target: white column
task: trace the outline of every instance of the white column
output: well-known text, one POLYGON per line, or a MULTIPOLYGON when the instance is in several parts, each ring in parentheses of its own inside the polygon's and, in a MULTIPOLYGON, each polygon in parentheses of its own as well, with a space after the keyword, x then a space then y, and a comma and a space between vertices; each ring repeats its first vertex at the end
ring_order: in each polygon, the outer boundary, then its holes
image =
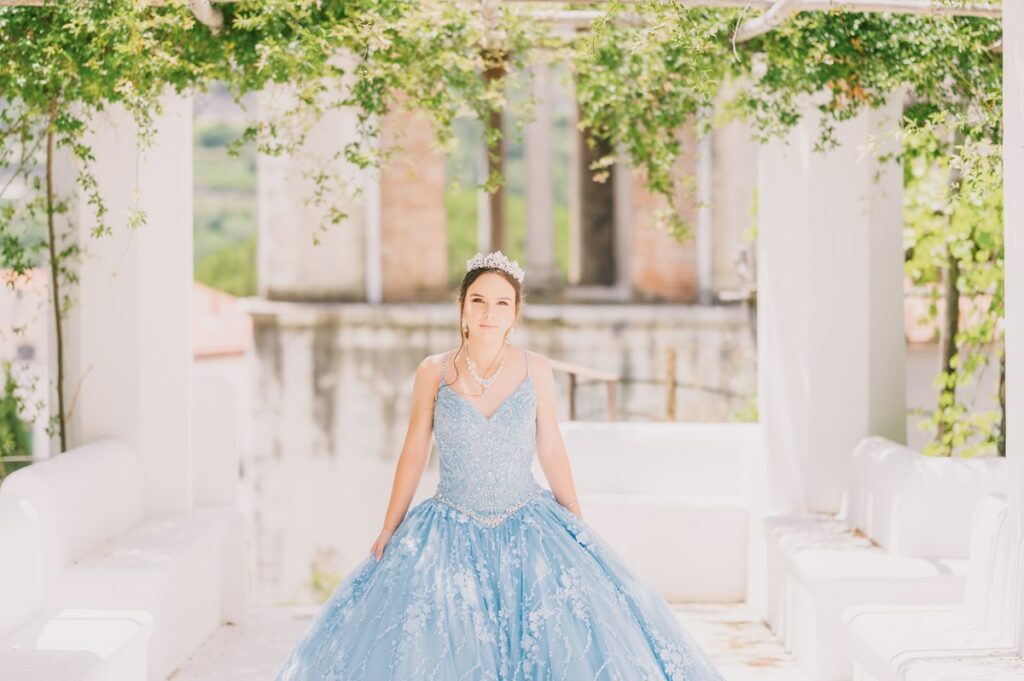
MULTIPOLYGON (((491 238, 492 234, 490 199, 490 192, 478 188, 477 195, 477 250, 486 254, 492 250, 491 238)), ((477 151, 477 172, 478 182, 482 184, 487 181, 489 175, 488 154, 485 140, 482 135, 479 141, 480 146, 477 151)))
POLYGON ((819 129, 814 107, 808 105, 804 119, 784 140, 764 146, 759 161, 758 353, 759 407, 768 453, 765 470, 767 510, 837 512, 852 448, 862 436, 877 434, 901 441, 905 438, 905 355, 902 280, 902 171, 894 164, 879 164, 876 157, 858 151, 871 135, 881 135, 900 121, 901 97, 897 95, 882 110, 870 111, 836 126, 840 147, 827 153, 812 151, 819 129))
MULTIPOLYGON (((340 158, 335 158, 356 135, 356 115, 353 110, 332 109, 311 125, 302 147, 293 153, 276 156, 259 155, 257 163, 258 211, 258 287, 261 296, 282 300, 365 300, 367 293, 365 226, 367 216, 365 202, 366 174, 340 158), (317 188, 311 175, 324 172, 327 200, 319 207, 310 201, 317 188), (342 211, 347 217, 338 224, 329 223, 330 208, 342 211)), ((260 106, 270 113, 291 107, 293 96, 288 86, 274 86, 261 93, 260 106)))
MULTIPOLYGON (((381 194, 381 169, 371 168, 365 172, 366 187, 364 196, 365 206, 365 236, 366 240, 365 257, 365 282, 367 303, 377 304, 383 301, 382 215, 381 194)), ((380 149, 380 142, 378 138, 373 143, 375 149, 380 149)))
POLYGON ((532 288, 539 289, 548 288, 554 284, 556 277, 554 257, 554 196, 552 134, 552 109, 554 93, 551 81, 550 67, 545 63, 536 63, 533 68, 533 96, 536 101, 533 113, 533 120, 527 125, 525 133, 526 197, 527 220, 526 229, 526 270, 529 274, 532 288))
POLYGON ((581 234, 582 224, 582 184, 584 179, 580 170, 580 158, 583 153, 581 138, 577 131, 579 122, 579 107, 577 102, 574 81, 570 80, 568 95, 571 102, 568 119, 568 129, 570 137, 568 179, 568 204, 569 220, 567 277, 569 285, 578 285, 581 279, 582 259, 582 238, 581 234))
MULTIPOLYGON (((192 313, 193 175, 192 98, 168 94, 163 98, 163 113, 155 118, 156 134, 151 146, 139 152, 134 121, 117 105, 96 116, 87 140, 96 157, 91 169, 106 204, 112 234, 96 237, 89 235, 96 225, 93 211, 74 182, 78 168, 67 153, 61 155, 55 178, 59 193, 70 197, 71 209, 59 227, 69 229, 85 252, 80 263, 78 286, 70 291, 76 305, 64 324, 65 368, 65 408, 69 416, 69 447, 79 446, 109 435, 135 444, 140 457, 142 496, 150 513, 183 511, 192 506, 192 313), (127 219, 135 208, 145 212, 146 225, 128 228, 127 219)), ((50 374, 55 377, 55 344, 51 327, 50 374)))
MULTIPOLYGON (((698 131, 699 137, 697 145, 696 174, 698 203, 696 225, 696 251, 699 303, 706 305, 712 303, 713 293, 714 223, 713 208, 714 164, 713 160, 714 146, 714 135, 710 130, 705 133, 698 131)), ((705 108, 700 113, 700 118, 705 119, 711 116, 711 112, 705 108)))
MULTIPOLYGON (((717 126, 711 134, 713 138, 712 189, 712 241, 713 255, 711 288, 714 293, 727 298, 743 294, 756 283, 751 280, 756 270, 756 238, 750 240, 756 224, 755 207, 760 146, 755 142, 753 131, 747 122, 734 120, 724 125, 717 126)), ((723 104, 735 96, 742 83, 736 83, 725 87, 717 103, 723 104)))
POLYGON ((1008 582, 1015 585, 1018 593, 1006 595, 1016 599, 1016 641, 1019 652, 1024 655, 1024 565, 1024 202, 1018 189, 1024 185, 1024 4, 1017 2, 1004 2, 1003 7, 1004 114, 1004 141, 1005 279, 1005 309, 1007 455, 1012 475, 1009 495, 1012 537, 1016 547, 1015 577, 1008 582))
MULTIPOLYGON (((637 229, 634 211, 634 191, 636 171, 629 167, 627 154, 620 148, 616 153, 616 160, 612 170, 613 174, 614 245, 615 253, 615 295, 618 300, 629 301, 633 294, 632 278, 633 274, 632 263, 634 230, 637 229)), ((598 294, 606 297, 608 292, 598 294)), ((641 228, 650 228, 646 224, 641 228)))

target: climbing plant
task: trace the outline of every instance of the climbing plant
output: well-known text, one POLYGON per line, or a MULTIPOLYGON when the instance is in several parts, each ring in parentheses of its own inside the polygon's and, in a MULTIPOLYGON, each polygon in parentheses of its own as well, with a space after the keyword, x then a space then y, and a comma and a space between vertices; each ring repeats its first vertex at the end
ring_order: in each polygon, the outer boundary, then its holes
POLYGON ((822 97, 817 109, 821 112, 821 148, 834 144, 834 124, 882 103, 891 93, 904 89, 914 103, 905 112, 910 119, 919 121, 940 110, 966 125, 968 114, 984 119, 969 126, 977 134, 998 139, 1001 114, 1001 56, 994 48, 1002 36, 999 20, 970 17, 951 17, 847 12, 838 10, 797 14, 778 29, 737 46, 734 74, 745 78, 745 85, 729 103, 735 112, 751 120, 762 138, 782 134, 799 119, 807 96, 822 97))
POLYGON ((1002 88, 1001 27, 998 21, 982 18, 836 13, 800 14, 780 30, 751 41, 749 57, 737 61, 749 84, 728 106, 754 123, 755 130, 766 136, 782 134, 798 119, 805 98, 818 96, 821 126, 820 149, 834 145, 834 124, 881 102, 893 92, 907 93, 900 153, 891 160, 903 163, 906 189, 906 272, 911 282, 931 291, 930 319, 940 317, 937 301, 941 295, 947 302, 941 341, 942 357, 934 386, 939 390, 937 403, 919 425, 933 432, 925 453, 943 455, 1005 454, 1005 354, 992 357, 993 348, 1001 347, 1003 264, 1001 191, 1002 88), (972 405, 965 396, 968 385, 994 364, 1000 389, 993 409, 972 405), (979 313, 962 319, 959 314, 959 299, 973 303, 979 313))
MULTIPOLYGON (((67 448, 66 416, 73 407, 65 401, 63 321, 73 304, 78 262, 87 245, 77 235, 71 202, 75 195, 91 208, 92 238, 110 235, 114 223, 92 170, 94 153, 88 131, 99 111, 121 105, 137 123, 139 152, 151 142, 163 95, 207 86, 214 81, 224 82, 239 101, 249 93, 279 86, 287 89, 287 104, 270 115, 256 116, 236 145, 255 140, 261 153, 276 155, 296 150, 316 120, 331 108, 349 107, 357 111, 360 135, 333 155, 365 168, 385 158, 370 142, 379 135, 380 119, 399 103, 428 113, 442 143, 451 141, 451 121, 465 110, 483 118, 505 106, 502 77, 483 83, 478 72, 499 63, 506 78, 522 65, 527 46, 544 38, 526 22, 504 13, 488 22, 461 2, 429 4, 402 0, 319 1, 257 0, 221 5, 225 23, 217 33, 198 22, 184 1, 157 6, 140 0, 99 0, 87 3, 46 2, 43 6, 0 6, 0 166, 7 170, 0 192, 0 265, 20 275, 41 264, 48 272, 55 337, 57 406, 48 430, 59 438, 61 452, 67 448), (78 167, 75 189, 59 193, 53 170, 63 153, 78 167)), ((322 168, 312 168, 313 203, 328 206, 328 222, 335 223, 345 217, 329 201, 339 179, 322 168)), ((146 215, 135 209, 124 222, 127 230, 142 227, 146 215)), ((489 130, 488 145, 495 145, 501 131, 489 130)))
POLYGON ((923 122, 908 122, 904 129, 905 162, 906 272, 912 284, 924 287, 931 296, 927 319, 939 318, 939 302, 945 303, 940 339, 941 363, 934 383, 939 392, 938 403, 918 425, 934 430, 934 439, 926 446, 926 453, 944 455, 1005 454, 1005 349, 1002 345, 1004 243, 1002 224, 1002 170, 1000 149, 978 135, 963 135, 951 130, 950 118, 940 111, 923 122), (999 387, 994 409, 974 407, 975 386, 994 365, 999 387), (968 316, 960 316, 961 298, 967 303, 968 316))
MULTIPOLYGON (((618 1, 609 5, 604 16, 595 22, 590 31, 577 37, 573 54, 576 94, 580 109, 580 125, 588 132, 591 143, 596 139, 606 140, 613 149, 622 149, 632 165, 643 171, 648 189, 664 197, 666 207, 656 217, 657 224, 681 239, 690 233, 689 225, 681 218, 678 202, 686 178, 677 167, 682 148, 679 132, 701 109, 710 108, 732 64, 729 37, 736 12, 715 9, 689 8, 682 3, 647 0, 626 7, 618 1)), ((595 179, 602 180, 615 158, 609 155, 595 163, 595 179)))
MULTIPOLYGON (((54 316, 57 408, 48 429, 59 437, 61 450, 67 449, 66 414, 71 407, 65 400, 63 321, 72 304, 78 262, 84 246, 75 235, 69 194, 60 194, 54 174, 59 154, 73 160, 78 169, 76 181, 81 201, 93 208, 92 236, 109 235, 112 223, 91 166, 95 156, 88 137, 89 124, 99 112, 115 104, 123 106, 138 124, 140 148, 151 139, 153 115, 159 111, 159 96, 170 86, 180 89, 196 82, 202 75, 201 66, 180 57, 179 48, 192 44, 187 38, 194 24, 182 12, 156 11, 130 0, 103 0, 87 3, 53 3, 40 7, 0 7, 0 165, 6 172, 0 191, 0 237, 3 266, 22 276, 31 266, 44 265, 49 275, 50 307, 54 316)), ((129 229, 139 226, 144 218, 137 210, 125 220, 129 229)))
POLYGON ((22 466, 24 462, 5 462, 4 457, 24 456, 29 450, 31 443, 31 434, 27 424, 19 415, 19 408, 20 402, 18 394, 19 387, 11 366, 11 362, 3 362, 0 374, 0 429, 0 480, 15 469, 22 466))
MULTIPOLYGON (((535 58, 568 60, 573 73, 583 129, 589 138, 622 150, 629 164, 641 170, 651 190, 667 199, 658 223, 680 238, 689 232, 676 203, 687 182, 677 171, 680 127, 713 105, 746 119, 762 139, 781 135, 799 120, 808 98, 817 98, 822 122, 820 147, 832 145, 835 124, 883 101, 894 89, 908 92, 907 127, 922 137, 954 129, 960 142, 943 149, 960 177, 943 199, 951 222, 965 226, 955 248, 967 296, 985 289, 996 301, 1002 262, 989 230, 965 228, 985 221, 994 202, 1001 169, 978 161, 977 149, 997 149, 1002 135, 998 20, 833 11, 800 13, 767 34, 738 43, 735 29, 754 14, 741 8, 692 8, 680 0, 646 0, 608 3, 588 31, 565 35, 511 3, 478 5, 454 0, 250 0, 216 5, 224 24, 216 31, 198 22, 183 0, 166 4, 121 0, 68 3, 51 0, 40 6, 0 7, 0 167, 8 169, 0 186, 0 265, 20 273, 40 264, 48 270, 56 336, 58 406, 53 428, 66 448, 63 361, 61 321, 72 305, 77 262, 87 245, 75 237, 70 201, 76 196, 91 208, 92 237, 108 236, 114 224, 91 169, 95 153, 87 131, 99 111, 122 106, 138 124, 140 149, 150 141, 163 94, 224 83, 240 103, 253 92, 283 91, 282 104, 256 112, 234 148, 255 141, 260 152, 273 155, 295 151, 323 113, 344 106, 357 115, 357 137, 308 172, 314 187, 309 200, 324 207, 327 227, 345 217, 332 201, 340 186, 329 166, 340 159, 363 168, 385 162, 390 151, 377 145, 383 118, 400 106, 427 114, 443 147, 452 144, 452 121, 465 114, 483 121, 487 146, 494 155, 503 134, 496 115, 510 109, 504 83, 522 74, 535 58), (73 157, 78 169, 76 190, 61 196, 53 177, 57 154, 73 157)), ((913 227, 909 233, 912 268, 934 273, 937 263, 923 265, 929 230, 913 227)), ((968 326, 960 337, 964 344, 983 344, 999 311, 995 306, 978 326, 968 326)), ((908 143, 899 158, 906 166, 922 159, 928 144, 908 143)), ((146 216, 136 210, 123 221, 128 229, 141 228, 146 216)), ((961 422, 954 404, 941 406, 939 419, 961 422)), ((604 158, 592 168, 598 180, 606 173, 612 159, 604 158)), ((495 190, 504 179, 493 169, 484 187, 495 190)), ((968 359, 948 369, 961 374, 976 364, 968 359)), ((967 441, 962 433, 951 435, 950 448, 967 441)), ((959 431, 936 424, 943 433, 959 431)))

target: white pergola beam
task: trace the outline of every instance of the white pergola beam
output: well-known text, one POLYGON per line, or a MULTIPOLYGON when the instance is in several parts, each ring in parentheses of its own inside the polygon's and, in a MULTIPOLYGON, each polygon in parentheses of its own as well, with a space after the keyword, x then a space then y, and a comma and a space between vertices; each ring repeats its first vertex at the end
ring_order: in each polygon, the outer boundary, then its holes
POLYGON ((219 11, 212 6, 211 0, 188 0, 188 6, 199 21, 210 28, 215 32, 219 32, 222 28, 224 23, 224 18, 220 11, 219 11))
POLYGON ((734 37, 735 42, 741 42, 766 33, 780 25, 800 9, 801 3, 797 0, 778 0, 760 16, 747 21, 736 30, 734 37))
MULTIPOLYGON (((929 0, 801 0, 796 11, 831 11, 840 10, 852 12, 886 12, 906 14, 924 14, 938 16, 971 16, 989 18, 999 18, 1003 12, 999 3, 967 3, 951 5, 929 0)), ((683 0, 681 4, 687 7, 742 8, 768 11, 778 3, 774 0, 683 0)), ((501 0, 504 4, 564 4, 564 0, 501 0)), ((575 4, 585 4, 600 5, 606 4, 609 0, 576 0, 575 4)), ((632 4, 638 0, 619 0, 624 4, 632 4)))
MULTIPOLYGON (((224 21, 223 16, 213 5, 229 2, 235 2, 240 0, 187 0, 187 5, 199 21, 210 28, 215 32, 219 31, 223 26, 224 21)), ((44 6, 49 0, 0 0, 0 7, 21 6, 44 6)), ((150 0, 149 4, 156 6, 171 4, 168 0, 150 0)))
MULTIPOLYGON (((931 0, 802 0, 798 11, 828 11, 839 10, 855 12, 883 12, 923 14, 942 16, 969 16, 997 18, 1002 14, 1001 3, 967 3, 951 5, 931 0)), ((739 8, 767 10, 777 3, 773 0, 682 0, 681 5, 688 7, 739 8)), ((0 6, 43 6, 47 0, 0 0, 0 6)), ((566 4, 564 0, 500 0, 499 4, 566 4)), ((238 2, 245 0, 190 0, 190 6, 198 4, 211 5, 238 2)), ((610 0, 574 0, 574 4, 606 5, 610 0)), ((153 5, 169 5, 167 0, 150 0, 153 5)), ((632 4, 638 0, 618 0, 626 4, 632 4)))
POLYGON ((802 0, 799 11, 830 11, 838 9, 859 12, 888 12, 910 14, 924 14, 940 16, 971 16, 987 18, 999 18, 1002 13, 1001 5, 997 3, 967 3, 950 5, 929 0, 875 0, 871 1, 857 0, 850 2, 838 2, 834 0, 802 0))
MULTIPOLYGON (((519 12, 520 15, 524 15, 539 21, 546 21, 570 28, 589 28, 595 20, 605 17, 606 13, 600 10, 540 10, 534 11, 519 12)), ((629 25, 642 25, 648 22, 642 17, 632 12, 628 12, 614 16, 614 23, 629 25)))
MULTIPOLYGON (((921 14, 940 16, 968 16, 999 18, 1002 12, 1000 4, 968 3, 957 5, 940 4, 934 0, 849 0, 842 2, 835 0, 683 0, 682 5, 690 7, 737 8, 764 10, 764 14, 748 21, 739 27, 734 36, 734 42, 741 42, 768 32, 778 26, 795 13, 803 11, 831 11, 839 9, 852 12, 883 12, 921 14)), ((541 21, 548 21, 572 28, 585 28, 605 13, 600 10, 555 10, 526 13, 541 21)), ((218 33, 223 28, 223 15, 212 5, 245 0, 188 0, 188 5, 199 21, 218 33)), ((484 10, 491 12, 500 4, 564 4, 564 0, 484 0, 484 10)), ((47 0, 0 0, 0 6, 43 6, 47 0)), ((636 16, 620 16, 615 20, 628 24, 642 24, 643 20, 636 16)), ((577 0, 577 4, 604 5, 610 0, 577 0)), ((155 6, 168 4, 168 0, 149 0, 155 6)), ((620 0, 628 4, 637 0, 620 0)))
MULTIPOLYGON (((748 21, 740 26, 735 35, 735 42, 742 42, 768 32, 777 27, 794 14, 803 11, 826 11, 837 6, 830 0, 781 0, 773 4, 769 4, 764 14, 748 21)), ((930 9, 904 7, 900 10, 894 10, 895 3, 875 2, 858 5, 855 11, 896 11, 903 13, 929 14, 939 16, 959 15, 998 18, 1000 13, 998 8, 964 7, 936 6, 930 9)), ((587 28, 596 20, 606 15, 601 9, 585 10, 539 10, 520 12, 536 20, 547 21, 572 28, 587 28)), ((643 17, 634 13, 624 13, 614 16, 615 23, 640 26, 646 22, 643 17)), ((504 0, 522 5, 549 3, 553 0, 504 0)))
MULTIPOLYGON (((994 18, 1002 15, 1001 4, 980 2, 950 5, 933 0, 803 0, 800 4, 800 11, 831 11, 838 10, 856 12, 885 12, 940 15, 947 16, 974 16, 994 18)), ((777 3, 775 0, 683 0, 679 4, 691 8, 701 7, 720 8, 742 8, 760 10, 767 10, 777 3)), ((505 4, 565 4, 565 0, 501 0, 505 4)), ((607 4, 610 0, 574 0, 574 4, 584 4, 599 5, 607 4)), ((618 0, 624 4, 633 4, 639 0, 618 0)), ((6 1, 0 0, 0 4, 6 1)))
MULTIPOLYGON (((699 7, 765 9, 774 4, 773 0, 683 0, 679 4, 692 8, 699 7)), ((503 4, 556 4, 560 5, 567 4, 566 0, 502 0, 503 4)), ((573 0, 573 4, 605 5, 611 0, 573 0)), ((633 4, 639 0, 619 0, 624 4, 633 4)), ((0 0, 0 5, 4 1, 0 0)))

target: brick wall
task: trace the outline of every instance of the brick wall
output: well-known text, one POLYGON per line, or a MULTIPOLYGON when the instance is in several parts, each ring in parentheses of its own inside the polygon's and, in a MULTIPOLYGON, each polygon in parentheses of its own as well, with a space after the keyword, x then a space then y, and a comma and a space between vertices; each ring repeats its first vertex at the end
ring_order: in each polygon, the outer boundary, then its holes
MULTIPOLYGON (((630 278, 635 300, 660 300, 680 302, 693 302, 697 300, 698 286, 695 244, 692 238, 682 243, 651 224, 656 211, 665 205, 665 201, 647 190, 643 173, 637 170, 630 173, 631 188, 630 215, 630 278)), ((693 129, 689 126, 679 133, 684 146, 677 166, 680 177, 694 178, 696 170, 694 151, 696 147, 693 129)), ((683 218, 692 228, 696 227, 695 197, 691 189, 680 191, 678 202, 683 218)))
POLYGON ((431 147, 434 136, 428 120, 420 113, 397 111, 385 118, 382 127, 382 142, 387 148, 399 143, 401 149, 392 156, 382 176, 381 187, 381 206, 383 297, 387 302, 429 300, 438 300, 447 296, 447 252, 446 213, 444 200, 446 175, 444 155, 431 147))

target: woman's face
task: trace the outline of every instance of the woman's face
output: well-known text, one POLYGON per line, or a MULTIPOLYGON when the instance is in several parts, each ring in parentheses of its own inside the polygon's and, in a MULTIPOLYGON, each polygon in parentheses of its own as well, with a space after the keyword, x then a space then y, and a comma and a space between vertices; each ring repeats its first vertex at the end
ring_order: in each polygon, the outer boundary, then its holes
POLYGON ((470 337, 483 339, 488 338, 501 339, 516 320, 515 289, 504 277, 492 272, 486 272, 478 277, 468 288, 463 307, 463 318, 468 327, 470 337))

